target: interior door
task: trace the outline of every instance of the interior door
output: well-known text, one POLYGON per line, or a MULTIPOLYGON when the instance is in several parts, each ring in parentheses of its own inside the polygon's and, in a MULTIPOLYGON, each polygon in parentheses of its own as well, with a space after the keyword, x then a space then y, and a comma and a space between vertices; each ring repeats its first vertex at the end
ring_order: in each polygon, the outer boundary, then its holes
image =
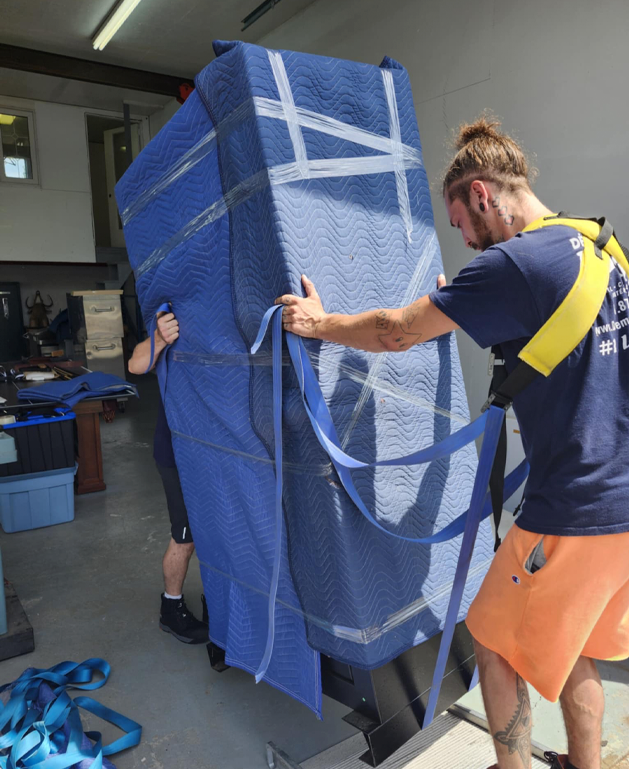
MULTIPOLYGON (((125 131, 124 126, 104 131, 104 142, 110 230, 112 247, 125 247, 122 223, 119 215, 114 192, 115 186, 130 165, 127 151, 125 131)), ((140 153, 140 127, 138 123, 131 123, 132 153, 133 159, 140 153)))

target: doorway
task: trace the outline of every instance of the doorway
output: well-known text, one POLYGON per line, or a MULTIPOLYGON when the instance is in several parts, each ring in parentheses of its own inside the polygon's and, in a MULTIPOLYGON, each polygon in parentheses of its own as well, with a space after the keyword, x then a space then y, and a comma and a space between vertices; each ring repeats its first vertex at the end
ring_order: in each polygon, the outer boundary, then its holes
MULTIPOLYGON (((125 244, 122 226, 115 198, 115 186, 130 165, 128 156, 124 122, 121 118, 115 118, 99 115, 87 114, 86 118, 89 154, 90 178, 91 185, 95 243, 97 248, 124 248, 125 244)), ((137 157, 141 148, 140 123, 131 121, 132 158, 137 157)))

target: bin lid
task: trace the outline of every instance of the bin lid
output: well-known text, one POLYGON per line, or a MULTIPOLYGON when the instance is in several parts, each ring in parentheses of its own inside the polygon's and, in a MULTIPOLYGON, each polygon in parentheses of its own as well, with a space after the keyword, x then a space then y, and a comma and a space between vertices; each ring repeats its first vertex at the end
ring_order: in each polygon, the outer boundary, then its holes
POLYGON ((43 414, 32 414, 28 413, 24 416, 19 416, 15 422, 3 426, 5 430, 10 430, 22 427, 30 427, 41 424, 51 424, 71 420, 76 418, 76 414, 71 410, 60 408, 54 408, 54 414, 41 415, 43 414))

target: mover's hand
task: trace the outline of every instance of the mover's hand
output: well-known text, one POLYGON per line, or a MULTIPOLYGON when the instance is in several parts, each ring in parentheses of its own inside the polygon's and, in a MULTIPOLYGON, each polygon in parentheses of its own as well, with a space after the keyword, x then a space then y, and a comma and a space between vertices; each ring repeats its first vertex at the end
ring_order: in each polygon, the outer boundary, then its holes
POLYGON ((174 314, 172 313, 166 313, 159 316, 158 318, 157 325, 157 332, 167 346, 175 342, 179 336, 179 324, 174 314))
POLYGON ((306 276, 302 274, 302 282, 307 295, 305 298, 300 297, 290 294, 278 298, 275 303, 286 305, 283 311, 283 326, 285 330, 304 337, 317 338, 317 330, 320 323, 327 315, 324 310, 319 296, 313 284, 306 276))

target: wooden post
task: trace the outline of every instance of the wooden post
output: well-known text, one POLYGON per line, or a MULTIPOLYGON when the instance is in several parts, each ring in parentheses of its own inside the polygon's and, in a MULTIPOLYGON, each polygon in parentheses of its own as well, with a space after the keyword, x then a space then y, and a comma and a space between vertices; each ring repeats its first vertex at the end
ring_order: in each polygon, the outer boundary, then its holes
POLYGON ((100 427, 100 415, 103 411, 102 401, 81 401, 73 409, 76 414, 76 422, 78 441, 77 457, 78 461, 78 469, 75 482, 77 494, 82 494, 105 490, 106 486, 103 478, 103 474, 100 427))

